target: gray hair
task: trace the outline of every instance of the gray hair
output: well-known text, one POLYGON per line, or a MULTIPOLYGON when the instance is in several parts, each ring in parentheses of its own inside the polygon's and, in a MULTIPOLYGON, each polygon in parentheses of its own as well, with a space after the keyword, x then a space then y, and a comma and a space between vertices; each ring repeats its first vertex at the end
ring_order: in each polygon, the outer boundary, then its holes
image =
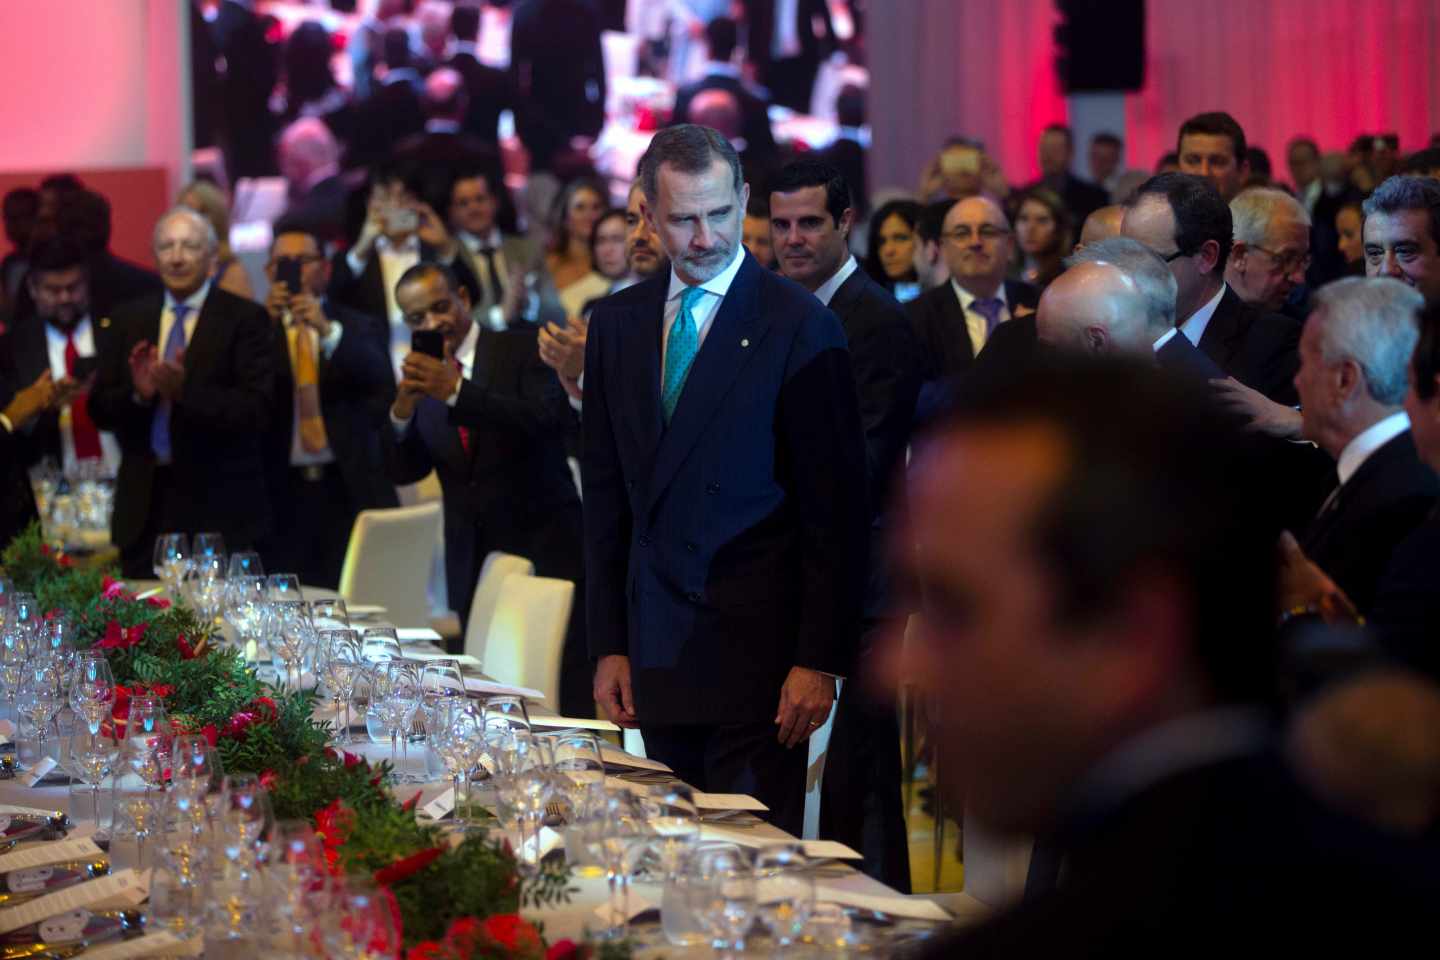
POLYGON ((1392 214, 1405 211, 1425 211, 1428 215, 1431 236, 1440 247, 1440 182, 1433 178, 1409 175, 1395 175, 1382 182, 1362 205, 1363 214, 1367 218, 1375 214, 1392 214))
POLYGON ((1129 237, 1113 237, 1087 245, 1064 262, 1068 268, 1083 263, 1108 264, 1118 269, 1134 286, 1144 304, 1146 328, 1158 332, 1156 336, 1175 327, 1176 316, 1177 282, 1171 270, 1161 257, 1139 242, 1129 237))
POLYGON ((741 191, 744 179, 738 155, 729 141, 714 129, 694 124, 683 124, 663 129, 656 134, 639 163, 638 176, 647 201, 654 205, 658 194, 658 177, 660 166, 667 164, 678 172, 693 175, 706 172, 716 159, 724 159, 732 171, 734 188, 737 194, 741 191))
POLYGON ((1321 354, 1328 364, 1350 359, 1357 364, 1365 377, 1367 392, 1376 402, 1389 406, 1400 406, 1405 396, 1410 362, 1419 338, 1418 316, 1424 307, 1423 297, 1415 290, 1396 279, 1349 277, 1325 285, 1314 293, 1311 323, 1324 311, 1324 322, 1320 329, 1321 354))
POLYGON ((1304 207, 1290 194, 1280 189, 1263 187, 1254 187, 1241 192, 1229 203, 1233 224, 1233 240, 1250 246, 1265 245, 1268 226, 1280 214, 1286 214, 1308 229, 1311 225, 1311 219, 1304 207))
POLYGON ((180 217, 191 219, 201 231, 206 241, 208 253, 213 254, 217 252, 219 247, 218 237, 213 225, 204 215, 187 206, 178 205, 169 209, 158 218, 152 234, 152 249, 158 246, 159 236, 162 229, 170 220, 180 217))

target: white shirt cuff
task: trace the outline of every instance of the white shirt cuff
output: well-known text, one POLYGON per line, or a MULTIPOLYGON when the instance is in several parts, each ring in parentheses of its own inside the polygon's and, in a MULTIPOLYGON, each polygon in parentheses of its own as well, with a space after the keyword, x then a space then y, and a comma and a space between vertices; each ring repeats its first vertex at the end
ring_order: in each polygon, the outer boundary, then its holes
POLYGON ((450 396, 445 401, 446 405, 451 408, 455 407, 464 382, 464 377, 457 381, 456 385, 450 396))
POLYGON ((364 272, 367 260, 359 258, 354 250, 351 250, 346 252, 346 261, 353 275, 357 278, 364 272))
POLYGON ((413 421, 413 417, 402 419, 395 415, 392 408, 390 415, 390 420, 392 427, 395 431, 397 439, 402 439, 408 430, 413 421))
POLYGON ((337 348, 344 332, 343 325, 337 321, 331 319, 329 332, 318 340, 325 357, 329 359, 337 348))

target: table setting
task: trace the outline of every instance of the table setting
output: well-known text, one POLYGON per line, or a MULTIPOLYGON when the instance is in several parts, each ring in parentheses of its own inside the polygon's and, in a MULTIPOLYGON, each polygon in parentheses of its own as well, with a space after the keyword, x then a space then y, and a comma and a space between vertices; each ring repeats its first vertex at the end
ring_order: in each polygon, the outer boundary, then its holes
POLYGON ((539 694, 486 677, 472 658, 448 657, 424 635, 385 622, 383 609, 357 608, 286 573, 265 573, 255 554, 227 553, 216 535, 165 535, 156 542, 156 583, 122 583, 100 570, 76 566, 33 527, 0 556, 0 957, 282 956, 287 957, 571 957, 895 954, 941 930, 949 917, 930 901, 900 896, 849 866, 859 855, 838 843, 794 838, 764 822, 764 807, 751 797, 697 793, 656 760, 630 755, 606 738, 616 728, 602 721, 545 716, 539 694))

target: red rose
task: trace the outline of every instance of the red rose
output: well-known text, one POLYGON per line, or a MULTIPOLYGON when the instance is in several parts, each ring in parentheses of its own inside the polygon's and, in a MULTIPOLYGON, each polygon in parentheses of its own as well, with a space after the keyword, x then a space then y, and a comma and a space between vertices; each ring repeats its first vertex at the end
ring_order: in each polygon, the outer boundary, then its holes
POLYGON ((349 770, 366 762, 364 758, 348 751, 343 751, 343 757, 344 769, 349 770))
POLYGON ((274 701, 270 698, 262 696, 257 698, 252 702, 251 707, 266 720, 273 720, 278 714, 278 710, 274 701))
POLYGON ((217 746, 218 736, 218 731, 216 725, 212 723, 204 726, 200 731, 206 739, 209 745, 213 748, 217 746))
POLYGON ((545 960, 578 960, 579 951, 576 943, 569 939, 562 939, 551 945, 546 951, 545 960))
POLYGON ((537 929, 516 914, 498 914, 485 918, 484 929, 487 935, 514 953, 522 950, 529 952, 540 946, 540 938, 537 929))
POLYGON ((183 634, 178 634, 176 640, 176 644, 182 660, 190 660, 195 658, 196 654, 194 647, 189 643, 183 634))
POLYGON ((446 960, 451 954, 445 950, 442 945, 434 941, 424 941, 411 948, 406 955, 406 960, 446 960))
POLYGON ((259 776, 259 784, 267 791, 273 789, 278 781, 278 775, 272 769, 265 769, 259 776))
POLYGON ((152 695, 163 699, 173 693, 175 689, 173 685, 163 684, 153 684, 148 686, 148 692, 152 695))
POLYGON ((151 596, 146 601, 148 606, 159 609, 167 609, 172 605, 169 599, 159 596, 151 596))
POLYGON ((107 574, 102 577, 102 596, 107 599, 115 599, 125 597, 125 584, 121 581, 114 579, 107 574))
POLYGON ((125 631, 116 620, 112 620, 107 623, 104 635, 96 646, 102 649, 116 649, 125 646, 125 631))

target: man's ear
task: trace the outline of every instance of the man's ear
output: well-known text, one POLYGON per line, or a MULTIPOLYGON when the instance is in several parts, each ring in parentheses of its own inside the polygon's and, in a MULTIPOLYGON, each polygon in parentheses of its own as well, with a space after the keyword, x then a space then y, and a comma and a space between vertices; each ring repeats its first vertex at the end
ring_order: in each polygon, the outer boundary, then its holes
POLYGON ((837 225, 841 234, 848 240, 849 235, 854 226, 856 218, 856 214, 853 208, 848 207, 842 212, 837 225))
POLYGON ((1096 354, 1103 354, 1107 349, 1109 338, 1109 332, 1101 325, 1090 325, 1085 328, 1082 334, 1086 350, 1096 354))
POLYGON ((1203 268, 1202 272, 1208 274, 1217 271, 1219 256, 1219 243, 1212 239, 1204 242, 1198 250, 1203 268))

